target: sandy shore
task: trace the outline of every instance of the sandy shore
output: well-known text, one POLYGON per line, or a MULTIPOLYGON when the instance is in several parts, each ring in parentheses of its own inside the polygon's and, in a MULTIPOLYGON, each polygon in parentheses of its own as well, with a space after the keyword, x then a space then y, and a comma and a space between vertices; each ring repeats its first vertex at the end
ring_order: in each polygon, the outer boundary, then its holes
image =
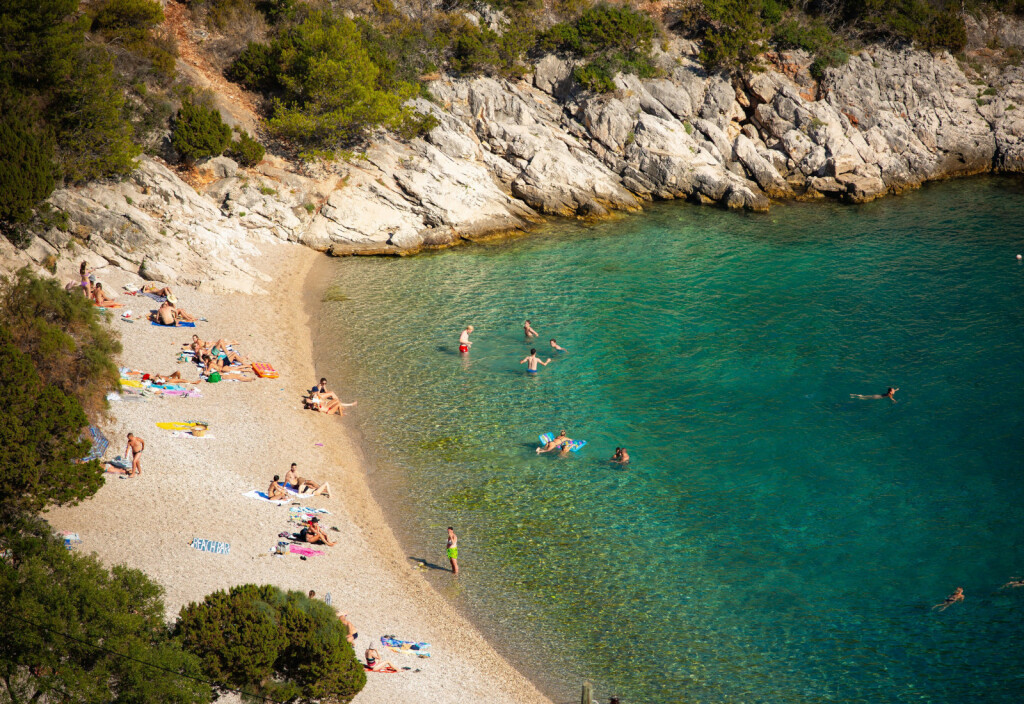
MULTIPOLYGON (((302 410, 301 395, 320 375, 314 370, 309 318, 319 304, 308 294, 321 288, 312 278, 318 254, 302 247, 283 243, 263 245, 264 256, 255 264, 273 276, 276 296, 214 295, 176 286, 180 307, 209 319, 194 330, 157 328, 142 320, 128 324, 112 318, 123 340, 122 366, 165 374, 180 370, 189 379, 199 378, 194 366, 176 363, 176 353, 195 331, 201 338, 237 340, 241 352, 253 360, 273 363, 281 378, 199 385, 203 397, 112 402, 111 417, 101 425, 111 442, 106 458, 124 453, 126 432, 132 432, 146 440, 142 476, 126 480, 110 474, 97 495, 75 507, 56 509, 45 515, 55 528, 80 533, 83 551, 96 553, 108 566, 120 563, 143 570, 164 587, 168 619, 174 619, 181 607, 216 590, 243 583, 271 583, 282 588, 331 593, 335 608, 347 613, 358 629, 357 655, 383 634, 432 643, 432 659, 383 652, 396 666, 413 668, 398 674, 368 674, 368 683, 356 702, 548 702, 529 681, 502 659, 472 626, 432 590, 401 549, 366 484, 361 452, 347 430, 347 420, 302 410), (300 475, 331 483, 333 497, 302 500, 302 504, 330 510, 324 521, 337 544, 320 557, 270 556, 280 533, 298 528, 288 522, 289 508, 247 498, 241 494, 252 489, 264 490, 273 474, 284 475, 292 461, 298 463, 300 475), (208 419, 210 439, 175 438, 155 422, 208 419), (188 545, 194 537, 230 543, 227 555, 196 551, 188 545)), ((139 280, 111 266, 96 273, 108 291, 139 280)), ((140 318, 157 305, 151 299, 122 296, 117 299, 140 318)), ((331 380, 329 386, 348 402, 344 380, 331 380)))

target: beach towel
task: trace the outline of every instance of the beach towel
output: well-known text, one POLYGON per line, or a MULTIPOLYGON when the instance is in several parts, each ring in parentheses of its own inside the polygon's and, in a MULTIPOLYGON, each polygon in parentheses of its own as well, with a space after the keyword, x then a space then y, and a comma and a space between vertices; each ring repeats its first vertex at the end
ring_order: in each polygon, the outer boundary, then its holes
POLYGON ((279 378, 279 373, 268 363, 254 362, 251 366, 256 375, 262 378, 279 378))
MULTIPOLYGON (((186 327, 194 328, 196 323, 192 322, 188 322, 180 321, 177 327, 186 327)), ((161 327, 166 327, 173 328, 177 326, 171 325, 165 325, 161 323, 155 321, 151 321, 151 325, 161 327)))
POLYGON ((193 388, 167 388, 165 387, 162 395, 169 396, 187 398, 194 398, 201 397, 202 395, 200 390, 193 388))
POLYGON ((150 298, 160 303, 166 302, 166 297, 160 296, 150 292, 144 291, 137 291, 134 295, 142 295, 150 298))
POLYGON ((382 667, 376 670, 371 666, 364 664, 364 668, 366 672, 372 672, 386 674, 395 673, 400 672, 392 667, 382 667))
POLYGON ((126 459, 119 455, 113 459, 105 463, 122 470, 127 470, 131 469, 131 463, 126 459))
POLYGON ((94 305, 99 308, 106 309, 117 308, 121 308, 125 306, 122 303, 110 302, 103 304, 95 303, 94 301, 94 305))
POLYGON ((432 653, 426 652, 430 647, 430 643, 399 640, 391 636, 381 636, 381 644, 390 651, 417 655, 421 657, 430 657, 432 653))
POLYGON ((141 381, 132 379, 125 379, 123 378, 119 380, 120 385, 124 387, 135 388, 141 389, 145 388, 143 383, 141 381))
POLYGON ((324 555, 323 551, 296 545, 289 545, 289 552, 295 554, 308 557, 313 556, 324 555))
POLYGON ((176 438, 187 438, 200 440, 211 439, 215 437, 207 434, 202 436, 194 436, 191 432, 185 431, 175 431, 170 435, 176 438))
POLYGON ((243 493, 243 496, 268 502, 278 505, 284 505, 288 503, 288 500, 270 500, 267 494, 263 491, 253 490, 248 492, 243 493))
POLYGON ((325 514, 330 515, 329 511, 325 509, 306 507, 293 507, 289 510, 292 513, 325 514))
POLYGON ((193 538, 189 545, 194 549, 201 551, 209 552, 217 554, 229 554, 230 547, 229 543, 197 538, 193 538))
POLYGON ((190 421, 170 422, 157 422, 156 426, 161 429, 170 430, 189 430, 193 427, 198 426, 202 426, 209 427, 210 424, 204 421, 194 420, 188 420, 190 421))
POLYGON ((109 441, 96 426, 89 426, 88 431, 89 438, 92 443, 92 448, 89 454, 82 458, 80 462, 86 462, 97 459, 101 459, 109 445, 109 441))

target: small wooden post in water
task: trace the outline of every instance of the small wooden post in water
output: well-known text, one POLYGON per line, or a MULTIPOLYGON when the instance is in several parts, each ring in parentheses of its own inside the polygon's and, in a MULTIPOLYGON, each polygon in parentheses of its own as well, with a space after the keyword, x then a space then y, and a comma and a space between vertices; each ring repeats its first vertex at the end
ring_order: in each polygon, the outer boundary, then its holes
POLYGON ((592 704, 593 699, 592 692, 592 685, 589 681, 585 681, 582 686, 581 700, 581 704, 592 704))

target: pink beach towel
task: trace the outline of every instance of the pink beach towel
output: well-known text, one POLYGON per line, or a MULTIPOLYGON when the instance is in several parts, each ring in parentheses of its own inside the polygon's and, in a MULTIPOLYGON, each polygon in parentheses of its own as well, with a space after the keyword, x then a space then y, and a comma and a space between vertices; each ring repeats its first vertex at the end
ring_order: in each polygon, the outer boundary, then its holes
POLYGON ((296 545, 290 545, 288 550, 292 553, 304 556, 313 556, 324 555, 323 551, 296 545))

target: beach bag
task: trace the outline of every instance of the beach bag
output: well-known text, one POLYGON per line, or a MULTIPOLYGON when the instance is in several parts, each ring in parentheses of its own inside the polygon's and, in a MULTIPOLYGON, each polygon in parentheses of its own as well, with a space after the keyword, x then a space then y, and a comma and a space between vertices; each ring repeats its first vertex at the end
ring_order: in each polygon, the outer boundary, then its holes
POLYGON ((220 372, 211 372, 207 378, 207 382, 212 383, 216 383, 221 381, 221 376, 220 372))

